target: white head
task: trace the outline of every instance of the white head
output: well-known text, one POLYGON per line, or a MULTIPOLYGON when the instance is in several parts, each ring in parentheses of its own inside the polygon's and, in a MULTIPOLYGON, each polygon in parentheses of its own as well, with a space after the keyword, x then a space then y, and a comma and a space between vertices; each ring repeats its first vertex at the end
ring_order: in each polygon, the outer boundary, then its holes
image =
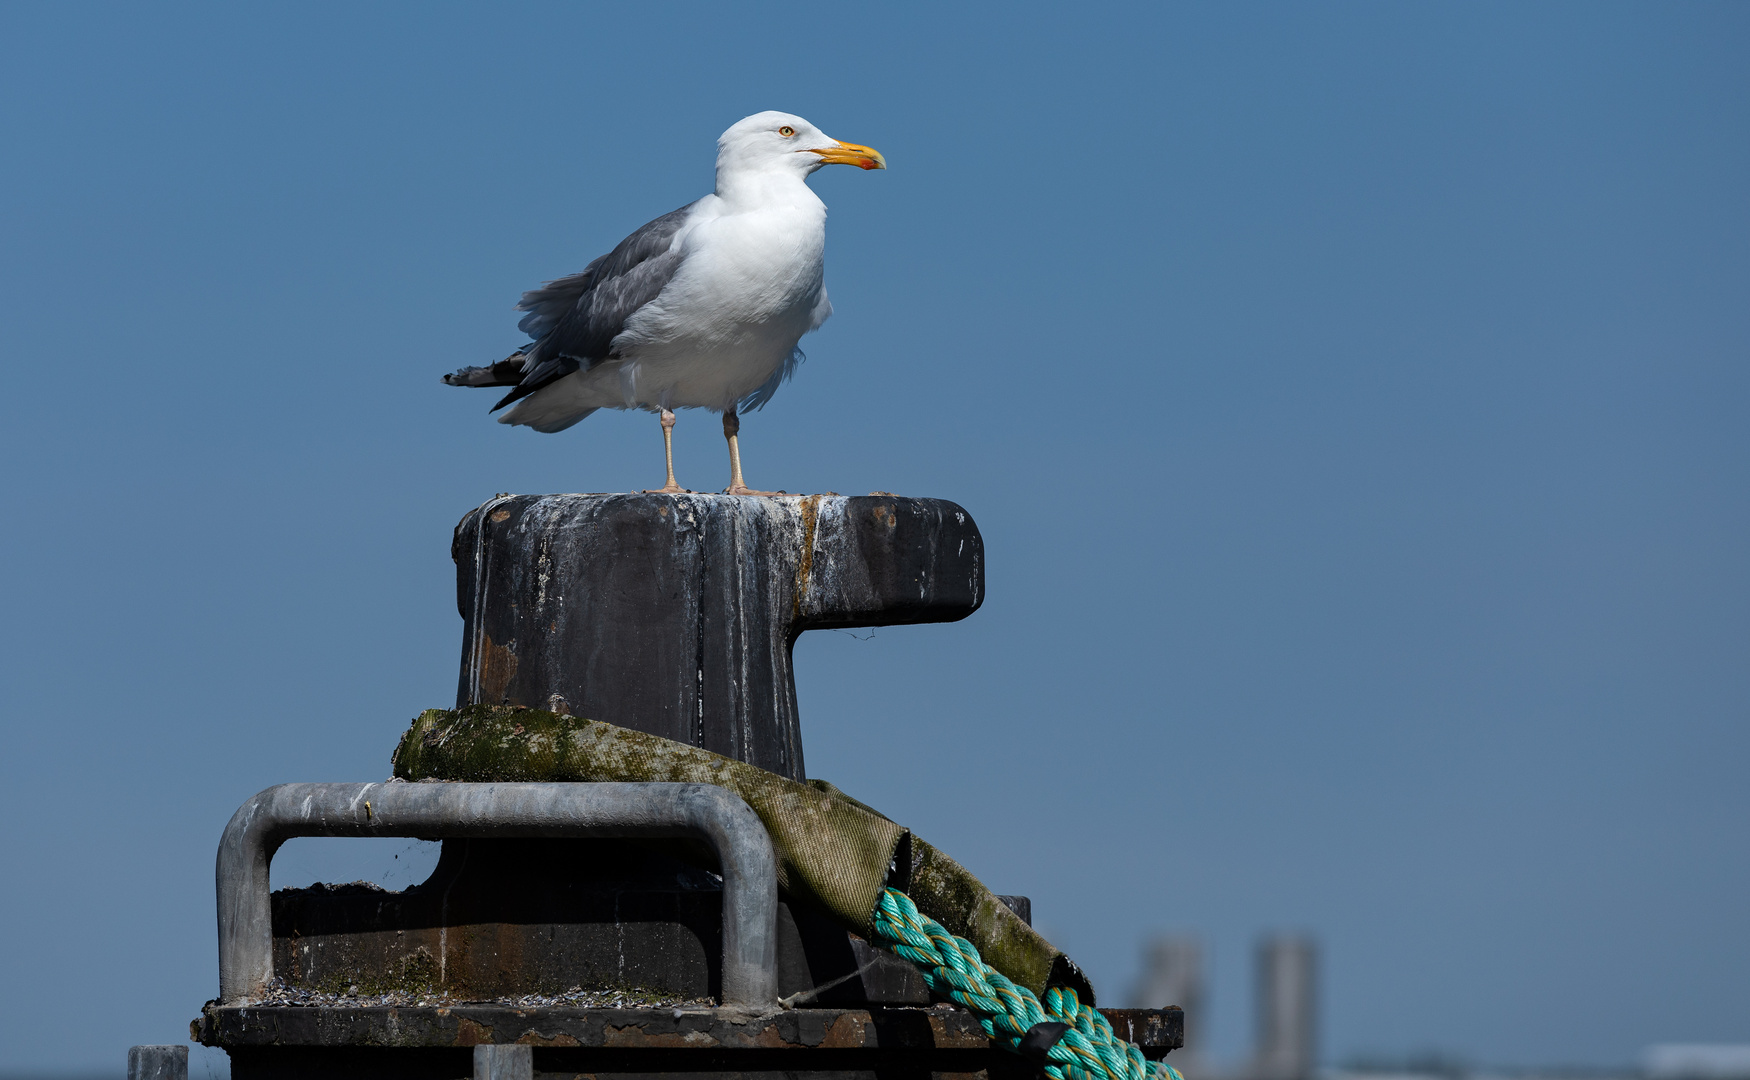
POLYGON ((717 175, 719 192, 723 190, 726 180, 757 173, 787 173, 804 178, 825 164, 851 164, 867 170, 887 168, 880 153, 868 147, 834 140, 802 117, 775 111, 766 111, 748 117, 733 125, 723 133, 718 142, 717 175))

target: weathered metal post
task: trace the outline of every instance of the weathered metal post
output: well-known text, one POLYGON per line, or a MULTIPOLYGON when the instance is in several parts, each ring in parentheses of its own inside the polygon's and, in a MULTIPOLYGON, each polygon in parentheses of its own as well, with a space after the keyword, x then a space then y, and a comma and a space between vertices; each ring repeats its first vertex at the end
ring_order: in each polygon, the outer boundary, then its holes
POLYGON ((1184 1046, 1174 1062, 1180 1071, 1189 1076, 1197 1071, 1192 1063, 1200 1064, 1203 1045, 1200 1036, 1202 1029, 1197 1023, 1204 1000, 1203 983, 1202 949, 1197 939, 1185 936, 1167 936, 1152 941, 1145 953, 1142 975, 1132 994, 1132 1004, 1141 1007, 1158 1007, 1168 1004, 1178 1005, 1185 1011, 1184 1046))
POLYGON ((965 510, 948 501, 890 496, 755 498, 713 495, 609 495, 500 496, 463 518, 453 541, 465 642, 457 704, 518 704, 607 721, 710 750, 794 779, 805 777, 790 648, 805 630, 952 621, 971 615, 983 601, 984 553, 979 530, 965 510))
POLYGON ((473 1061, 473 1080, 533 1080, 532 1047, 525 1045, 505 1045, 483 1044, 474 1046, 473 1061))
POLYGON ((128 1055, 127 1080, 187 1080, 188 1072, 189 1048, 183 1045, 138 1045, 130 1048, 128 1055))

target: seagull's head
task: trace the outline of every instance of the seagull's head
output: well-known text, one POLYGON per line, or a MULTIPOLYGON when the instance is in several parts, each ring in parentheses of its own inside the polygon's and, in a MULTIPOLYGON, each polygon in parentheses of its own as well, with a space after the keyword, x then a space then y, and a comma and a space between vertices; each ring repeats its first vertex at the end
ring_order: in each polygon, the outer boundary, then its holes
POLYGON ((866 170, 886 168, 883 156, 871 147, 834 140, 802 117, 778 111, 766 111, 748 117, 731 126, 719 139, 717 166, 720 183, 727 173, 770 172, 790 172, 805 177, 826 164, 851 164, 866 170))

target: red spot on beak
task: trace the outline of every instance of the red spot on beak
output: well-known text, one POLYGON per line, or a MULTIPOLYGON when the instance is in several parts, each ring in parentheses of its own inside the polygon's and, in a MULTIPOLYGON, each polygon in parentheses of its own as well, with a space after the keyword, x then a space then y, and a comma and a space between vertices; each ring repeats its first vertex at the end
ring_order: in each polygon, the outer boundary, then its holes
POLYGON ((866 171, 876 169, 876 164, 872 159, 864 158, 859 161, 858 166, 866 171))

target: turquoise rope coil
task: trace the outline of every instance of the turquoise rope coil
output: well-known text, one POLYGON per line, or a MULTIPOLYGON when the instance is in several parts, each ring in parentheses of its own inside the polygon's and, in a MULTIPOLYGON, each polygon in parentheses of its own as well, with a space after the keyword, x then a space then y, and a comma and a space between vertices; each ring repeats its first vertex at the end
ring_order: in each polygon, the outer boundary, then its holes
POLYGON ((1105 1017, 1094 1008, 1083 1006, 1074 990, 1050 987, 1043 1002, 1029 989, 1017 985, 982 961, 976 947, 920 912, 910 898, 894 888, 883 889, 874 917, 876 943, 917 965, 931 991, 959 1003, 976 1014, 989 1039, 1018 1054, 1021 1041, 1035 1024, 1055 1021, 1069 1026, 1047 1053, 1044 1071, 1055 1080, 1184 1080, 1177 1070, 1164 1062, 1149 1064, 1137 1048, 1117 1037, 1105 1017))

